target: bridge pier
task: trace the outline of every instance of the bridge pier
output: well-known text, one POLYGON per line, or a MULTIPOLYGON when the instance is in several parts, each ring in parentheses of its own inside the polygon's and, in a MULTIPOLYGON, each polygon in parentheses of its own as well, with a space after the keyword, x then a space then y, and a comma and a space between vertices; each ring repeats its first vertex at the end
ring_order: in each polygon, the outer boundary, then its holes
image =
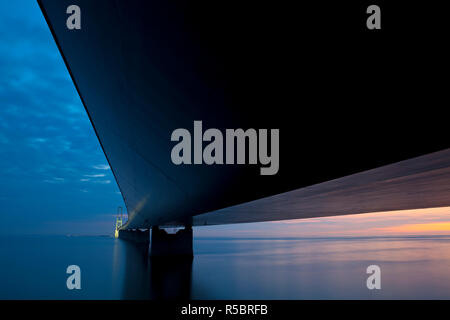
POLYGON ((149 230, 142 231, 140 230, 118 230, 118 238, 140 244, 147 244, 148 246, 149 238, 149 230))
POLYGON ((178 257, 193 258, 193 232, 191 226, 187 226, 183 229, 178 230, 176 233, 172 234, 167 233, 165 230, 156 226, 152 227, 150 237, 150 258, 171 257, 178 257))
POLYGON ((183 229, 178 230, 175 234, 170 234, 165 230, 155 225, 151 230, 147 230, 143 231, 139 230, 118 230, 118 238, 126 240, 138 244, 148 246, 150 258, 162 257, 185 258, 185 257, 192 258, 193 256, 193 234, 192 227, 188 226, 183 229))

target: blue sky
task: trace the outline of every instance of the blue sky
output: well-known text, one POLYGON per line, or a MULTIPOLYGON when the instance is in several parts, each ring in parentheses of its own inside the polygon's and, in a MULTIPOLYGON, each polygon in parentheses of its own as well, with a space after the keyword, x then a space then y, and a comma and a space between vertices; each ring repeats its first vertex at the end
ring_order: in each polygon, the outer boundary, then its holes
POLYGON ((85 111, 36 1, 0 1, 0 214, 2 221, 0 228, 0 233, 72 233, 81 228, 87 233, 97 230, 113 228, 114 221, 113 214, 119 205, 124 205, 116 183, 85 111))
MULTIPOLYGON (((0 1, 0 226, 0 234, 112 234, 114 224, 114 216, 117 206, 124 206, 119 190, 88 118, 36 1, 32 0, 0 1)), ((450 234, 450 208, 438 208, 313 219, 197 228, 196 236, 276 237, 285 236, 347 236, 425 234, 450 234)))

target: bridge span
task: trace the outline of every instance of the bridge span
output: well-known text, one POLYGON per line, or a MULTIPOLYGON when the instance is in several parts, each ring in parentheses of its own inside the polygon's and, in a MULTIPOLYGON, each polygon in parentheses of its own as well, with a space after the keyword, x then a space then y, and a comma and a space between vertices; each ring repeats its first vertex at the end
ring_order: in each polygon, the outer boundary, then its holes
MULTIPOLYGON (((177 1, 38 0, 39 4, 118 184, 127 208, 128 220, 120 229, 121 237, 140 239, 153 238, 152 250, 155 255, 171 252, 192 255, 192 226, 296 219, 382 211, 450 206, 450 158, 447 117, 442 116, 440 107, 446 99, 446 84, 431 74, 432 70, 446 67, 439 62, 446 51, 437 49, 424 69, 415 63, 420 57, 414 48, 421 34, 402 35, 402 40, 385 37, 364 37, 349 25, 337 29, 315 24, 316 15, 325 14, 319 4, 305 4, 303 9, 310 12, 299 21, 296 9, 284 6, 212 1, 177 1), (249 164, 247 153, 244 164, 209 165, 205 164, 177 165, 170 158, 175 143, 170 137, 177 128, 191 128, 194 121, 201 121, 204 129, 213 128, 225 133, 227 129, 276 129, 279 133, 279 169, 271 175, 260 175, 261 164, 249 164), (81 11, 80 29, 67 28, 67 7, 77 5, 81 11), (169 235, 163 229, 172 226, 185 227, 179 234, 169 235), (410 107, 417 104, 423 107, 417 113, 410 107), (308 31, 308 23, 313 24, 315 33, 308 31), (389 57, 381 48, 389 48, 389 57), (429 124, 426 130, 417 130, 429 124)), ((250 142, 248 137, 245 151, 249 152, 250 142)))

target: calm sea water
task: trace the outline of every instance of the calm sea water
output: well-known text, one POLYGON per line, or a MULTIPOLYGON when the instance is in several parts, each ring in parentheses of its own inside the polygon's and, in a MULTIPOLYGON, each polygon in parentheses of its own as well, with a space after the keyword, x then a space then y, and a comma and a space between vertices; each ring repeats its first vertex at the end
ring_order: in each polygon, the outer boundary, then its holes
POLYGON ((161 298, 228 299, 450 299, 450 236, 430 237, 376 238, 277 239, 194 239, 195 258, 191 261, 180 261, 173 263, 149 262, 145 250, 123 240, 118 240, 108 237, 77 237, 28 236, 24 237, 0 237, 0 299, 138 299, 161 298), (81 290, 67 290, 66 285, 66 267, 73 264, 81 267, 81 290), (366 267, 373 264, 381 267, 381 290, 368 290, 366 286, 366 267))

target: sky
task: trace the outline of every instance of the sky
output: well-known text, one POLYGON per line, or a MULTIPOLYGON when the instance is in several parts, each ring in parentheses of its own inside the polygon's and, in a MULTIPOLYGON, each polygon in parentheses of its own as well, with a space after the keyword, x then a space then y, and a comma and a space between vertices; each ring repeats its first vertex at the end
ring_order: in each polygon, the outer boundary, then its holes
POLYGON ((83 227, 88 232, 101 228, 105 230, 113 228, 114 222, 112 214, 116 212, 118 206, 124 206, 119 190, 85 111, 36 1, 28 0, 0 1, 0 216, 2 220, 0 227, 0 233, 69 233, 83 227))
MULTIPOLYGON (((124 207, 122 197, 85 111, 36 1, 32 0, 0 1, 0 204, 0 234, 108 234, 113 232, 115 215, 118 206, 124 207)), ((406 235, 430 234, 435 235, 450 234, 450 208, 437 208, 311 219, 196 228, 196 236, 245 237, 300 237, 406 235)))
POLYGON ((199 227, 196 233, 197 236, 208 237, 233 237, 237 238, 242 237, 257 238, 264 237, 275 238, 284 237, 288 238, 303 237, 358 237, 387 236, 391 237, 402 236, 443 235, 450 235, 450 207, 443 207, 441 208, 433 208, 357 214, 352 214, 341 216, 271 222, 243 224, 236 225, 199 227))

